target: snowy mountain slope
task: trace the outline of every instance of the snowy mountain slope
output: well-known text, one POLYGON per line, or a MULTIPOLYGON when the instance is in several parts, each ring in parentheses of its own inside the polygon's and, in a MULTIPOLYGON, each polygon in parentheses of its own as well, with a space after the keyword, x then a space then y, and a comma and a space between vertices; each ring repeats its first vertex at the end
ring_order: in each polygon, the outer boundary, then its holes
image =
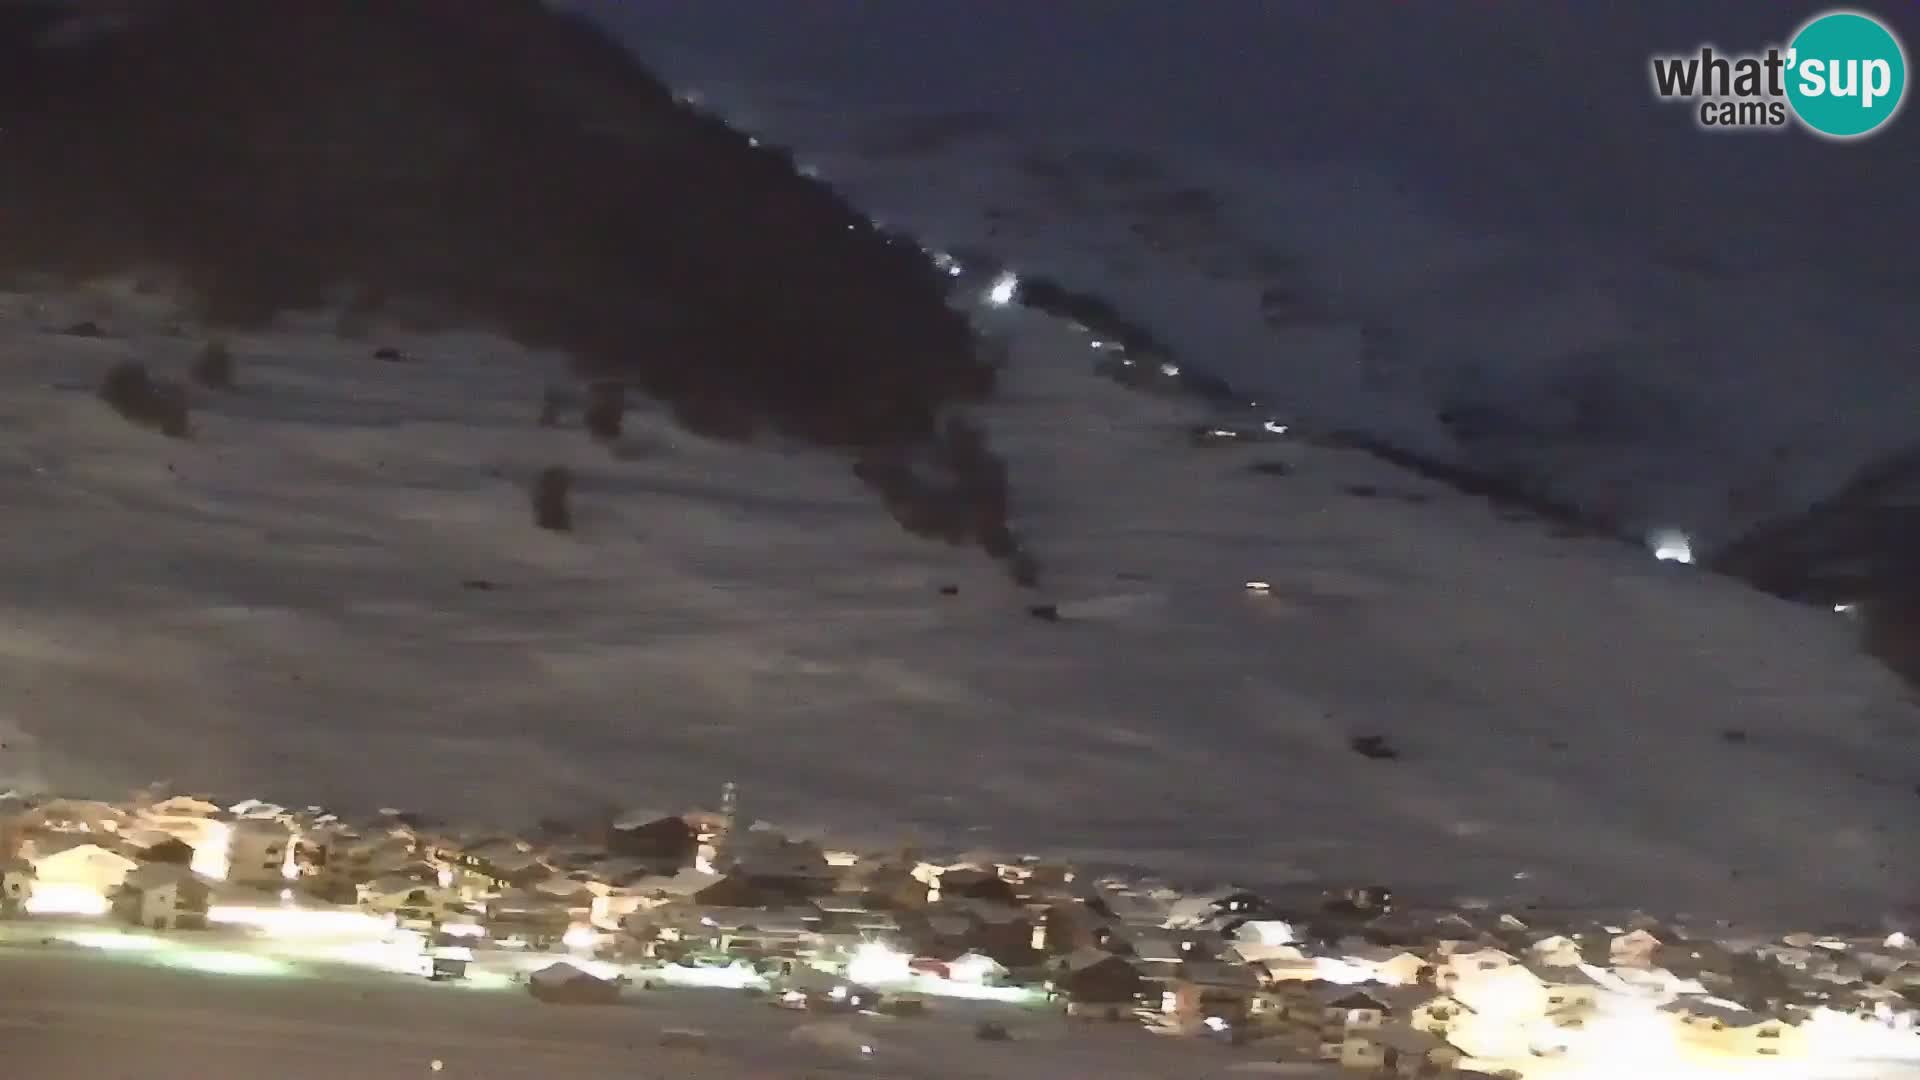
MULTIPOLYGON (((1110 296, 1182 348, 1188 360, 1259 391, 1303 424, 1349 429, 1529 488, 1631 532, 1678 526, 1708 548, 1830 493, 1858 468, 1906 444, 1920 386, 1910 376, 1913 311, 1867 220, 1897 231, 1901 208, 1890 177, 1914 173, 1897 133, 1846 161, 1810 140, 1711 140, 1678 123, 1668 132, 1635 76, 1652 42, 1697 28, 1660 27, 1644 13, 1607 37, 1607 96, 1580 123, 1480 132, 1484 154, 1450 147, 1454 177, 1438 177, 1429 144, 1440 130, 1400 116, 1425 88, 1386 100, 1423 62, 1421 27, 1439 18, 1404 9, 1326 21, 1274 6, 1234 6, 1213 26, 1088 18, 1081 49, 1071 50, 1012 13, 791 13, 747 2, 701 9, 583 3, 651 61, 733 120, 794 148, 864 206, 938 244, 985 246, 1024 268, 1110 296), (1779 178, 1780 191, 1733 204, 1699 205, 1715 163, 1779 178), (1126 66, 1137 52, 1099 44, 1127 33, 1162 35, 1166 78, 1126 66), (1312 58, 1249 76, 1261 35, 1292 42, 1312 58), (1794 197, 1854 208, 1824 233, 1796 215, 1794 197), (1412 67, 1339 60, 1362 47, 1413 49, 1412 67), (1222 88, 1249 82, 1274 97, 1225 90, 1205 101, 1206 50, 1217 53, 1222 88), (1255 36, 1232 49, 1217 40, 1234 29, 1255 36), (977 43, 978 58, 941 36, 977 43), (800 58, 782 43, 808 41, 800 58)), ((1567 27, 1534 43, 1569 71, 1598 57, 1566 56, 1567 27)), ((1550 73, 1492 62, 1503 80, 1546 79, 1550 73)), ((1682 22, 1763 21, 1726 8, 1682 22)), ((1483 101, 1487 114, 1453 119, 1492 125, 1507 114, 1483 101)))
POLYGON ((1900 764, 1917 719, 1892 677, 1855 654, 1837 621, 1608 544, 1560 541, 1359 455, 1301 446, 1195 451, 1187 445, 1188 406, 1130 393, 1088 373, 1080 336, 1026 312, 988 312, 1015 342, 1004 400, 984 415, 1016 478, 1014 516, 1045 563, 1060 622, 1040 620, 991 562, 898 531, 832 457, 705 441, 653 414, 632 416, 618 454, 532 420, 556 361, 484 335, 397 339, 418 361, 382 364, 319 319, 235 339, 240 391, 194 393, 196 437, 171 441, 115 418, 90 392, 101 371, 127 355, 176 373, 194 353, 151 301, 118 293, 8 300, 0 374, 8 584, 1 652, 7 782, 109 790, 150 780, 362 807, 399 803, 504 823, 595 806, 702 802, 733 778, 756 814, 891 842, 910 832, 953 844, 1048 849, 1184 874, 1273 881, 1311 872, 1398 885, 1752 915, 1866 916, 1911 894, 1904 863, 1917 776, 1900 764), (577 471, 574 535, 534 529, 524 482, 555 462, 577 471), (1358 734, 1384 735, 1403 757, 1371 761, 1346 746, 1358 734), (46 333, 84 316, 126 338, 46 333), (1249 468, 1279 457, 1295 467, 1284 477, 1249 468))

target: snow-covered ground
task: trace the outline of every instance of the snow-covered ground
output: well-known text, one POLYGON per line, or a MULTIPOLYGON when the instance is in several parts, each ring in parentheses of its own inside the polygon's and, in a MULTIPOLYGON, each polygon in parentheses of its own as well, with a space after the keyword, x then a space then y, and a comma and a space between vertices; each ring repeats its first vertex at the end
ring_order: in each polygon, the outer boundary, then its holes
POLYGON ((195 393, 196 438, 178 442, 126 425, 91 393, 111 362, 137 356, 159 374, 184 373, 199 342, 169 335, 167 313, 121 292, 78 298, 8 297, 0 308, 0 493, 7 586, 0 639, 0 782, 106 793, 155 779, 289 803, 410 807, 513 825, 542 813, 710 802, 731 778, 752 814, 888 843, 905 837, 1055 853, 1261 883, 1313 872, 1425 888, 1740 915, 1868 918, 1912 896, 1915 713, 1891 676, 1854 652, 1844 623, 1606 543, 1561 539, 1354 454, 1296 445, 1192 449, 1184 405, 1131 393, 1091 374, 1085 341, 1029 312, 988 313, 1016 342, 1005 400, 986 415, 1015 480, 1016 522, 1041 559, 1063 620, 1043 622, 988 560, 903 535, 839 462, 818 454, 707 443, 640 409, 618 454, 533 419, 558 362, 486 336, 341 341, 324 318, 234 341, 240 390, 195 393), (533 528, 525 481, 553 462, 576 470, 575 534, 533 528), (1403 756, 1371 761, 1347 748, 1358 734, 1382 734, 1403 756), (50 332, 85 316, 124 336, 86 339, 50 332), (403 345, 413 363, 375 361, 374 344, 403 345), (1275 459, 1294 466, 1284 478, 1248 468, 1275 459))
MULTIPOLYGON (((0 945, 0 1029, 11 1076, 112 1077, 170 1080, 213 1076, 385 1080, 635 1076, 699 1080, 762 1080, 867 1076, 981 1080, 1009 1076, 1110 1076, 1127 1080, 1172 1076, 1232 1076, 1222 1067, 1251 1055, 1191 1040, 1157 1039, 1129 1025, 1111 1025, 1092 1035, 1058 1016, 941 1002, 924 1020, 861 1016, 843 1020, 778 1010, 759 1000, 724 991, 630 991, 622 1005, 551 1007, 533 1002, 522 989, 482 990, 356 971, 264 963, 223 974, 158 966, 107 950, 0 945), (1013 1042, 982 1042, 973 1037, 973 1021, 983 1016, 998 1019, 1016 1034, 1013 1042), (664 1032, 699 1031, 708 1039, 705 1052, 661 1045, 664 1032)), ((1338 1076, 1337 1070, 1314 1070, 1309 1076, 1338 1076)))
POLYGON ((741 0, 698 5, 572 0, 725 115, 782 143, 876 214, 943 245, 974 244, 1113 299, 1170 338, 1193 362, 1262 392, 1317 426, 1352 428, 1433 457, 1536 482, 1549 494, 1632 528, 1682 527, 1710 546, 1831 492, 1863 464, 1910 445, 1920 386, 1911 374, 1914 280, 1886 240, 1919 227, 1906 203, 1916 175, 1911 126, 1844 148, 1802 135, 1713 136, 1649 97, 1645 64, 1649 53, 1782 40, 1802 13, 1724 3, 1583 11, 1385 4, 1328 15, 1317 6, 1228 1, 1194 12, 1068 0, 1031 10, 1010 3, 787 5, 741 0))

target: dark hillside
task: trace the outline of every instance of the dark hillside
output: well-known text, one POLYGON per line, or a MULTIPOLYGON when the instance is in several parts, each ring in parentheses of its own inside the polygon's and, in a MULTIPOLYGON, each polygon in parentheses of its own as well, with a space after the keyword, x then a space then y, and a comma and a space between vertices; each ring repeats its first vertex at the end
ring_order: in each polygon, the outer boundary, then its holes
POLYGON ((972 431, 944 414, 990 393, 994 378, 964 319, 945 304, 946 280, 910 241, 880 232, 828 187, 797 175, 790 158, 676 102, 669 89, 594 28, 530 0, 332 0, 145 0, 128 28, 33 48, 46 17, 37 4, 0 4, 0 276, 79 281, 122 272, 162 276, 200 317, 214 324, 256 324, 286 310, 344 303, 417 324, 491 325, 530 346, 569 351, 592 377, 617 377, 669 405, 692 428, 731 438, 768 432, 847 452, 901 520, 917 531, 1006 551, 1004 480, 972 431))

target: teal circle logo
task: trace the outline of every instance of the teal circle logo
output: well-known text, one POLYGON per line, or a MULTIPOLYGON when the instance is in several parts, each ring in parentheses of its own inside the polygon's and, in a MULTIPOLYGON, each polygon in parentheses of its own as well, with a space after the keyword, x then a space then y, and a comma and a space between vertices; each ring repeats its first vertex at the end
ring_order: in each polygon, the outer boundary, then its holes
POLYGON ((1869 16, 1853 11, 1834 11, 1816 17, 1803 26, 1789 44, 1786 97, 1801 123, 1817 134, 1834 139, 1849 139, 1867 135, 1889 122, 1901 108, 1907 81, 1906 55, 1900 41, 1884 24, 1869 16))

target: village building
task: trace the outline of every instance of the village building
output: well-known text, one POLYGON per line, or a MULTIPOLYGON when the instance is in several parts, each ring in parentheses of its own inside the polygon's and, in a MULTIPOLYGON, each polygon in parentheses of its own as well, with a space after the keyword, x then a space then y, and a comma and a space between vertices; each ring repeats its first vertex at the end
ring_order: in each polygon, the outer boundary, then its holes
POLYGON ((1066 955, 1084 947, 1110 948, 1116 940, 1114 920, 1079 899, 1066 899, 1044 904, 1037 909, 1033 943, 1036 948, 1052 956, 1066 955))
POLYGON ((683 910, 674 925, 683 941, 697 950, 718 956, 739 956, 748 958, 801 957, 819 953, 821 917, 817 911, 804 908, 773 910, 749 908, 702 907, 683 910))
POLYGON ((802 902, 834 892, 839 875, 827 861, 820 845, 812 841, 792 840, 769 830, 750 830, 740 837, 727 866, 721 867, 730 879, 735 879, 746 888, 794 902, 802 902))
POLYGON ((1438 996, 1418 1005, 1407 1014, 1407 1023, 1411 1028, 1444 1038, 1451 1036, 1460 1026, 1465 1019, 1473 1015, 1473 1010, 1450 996, 1438 996))
POLYGON ((1171 995, 1173 1008, 1165 1011, 1184 1021, 1197 1022, 1212 1019, 1232 1025, 1240 1025, 1247 1022, 1255 1012, 1261 984, 1254 971, 1241 965, 1209 961, 1199 961, 1182 964, 1164 992, 1171 995))
POLYGON ((1425 956, 1405 949, 1343 942, 1339 949, 1341 958, 1348 963, 1370 972, 1374 980, 1392 986, 1409 986, 1437 977, 1437 968, 1425 956))
POLYGON ((893 911, 922 911, 929 903, 930 885, 915 875, 911 866, 892 861, 876 860, 861 863, 841 878, 836 887, 836 891, 858 896, 864 906, 873 909, 893 911))
POLYGON ((1068 1015, 1116 1020, 1127 1018, 1136 1005, 1143 986, 1139 973, 1126 958, 1097 949, 1083 949, 1064 958, 1053 981, 1055 991, 1066 1001, 1068 1015))
POLYGON ((25 914, 32 899, 35 880, 34 867, 26 861, 17 857, 0 856, 0 918, 12 918, 25 914))
POLYGON ((486 929, 489 937, 499 941, 521 941, 530 949, 543 950, 560 946, 573 924, 572 914, 566 905, 542 894, 526 890, 513 890, 487 899, 479 921, 486 929))
POLYGON ((535 972, 527 978, 527 987, 530 994, 539 1001, 556 1004, 609 1004, 618 1000, 621 989, 617 983, 596 976, 562 961, 535 972))
POLYGON ((285 824, 271 819, 246 818, 233 823, 228 834, 228 853, 227 880, 237 884, 276 889, 283 887, 288 879, 295 875, 291 847, 293 840, 291 832, 285 824))
POLYGON ((467 899, 478 899, 492 893, 524 888, 553 875, 553 871, 524 842, 502 837, 490 837, 471 844, 460 843, 436 845, 432 851, 438 860, 453 870, 452 883, 467 899))
POLYGON ((637 814, 616 822, 608 828, 604 840, 605 851, 612 856, 645 861, 659 869, 673 870, 691 863, 695 857, 699 846, 698 833, 684 816, 637 814))
POLYGON ((152 829, 136 828, 121 834, 117 849, 143 863, 167 863, 184 866, 191 866, 195 857, 194 849, 184 841, 168 833, 152 829))
POLYGON ((1580 968, 1553 969, 1544 984, 1546 1013, 1562 1026, 1577 1026, 1573 1021, 1582 1021, 1596 1012, 1611 989, 1580 968))
POLYGON ((1448 993, 1483 1017, 1494 1017, 1517 1024, 1530 1023, 1545 1017, 1549 1009, 1550 993, 1541 978, 1525 967, 1515 964, 1474 971, 1453 979, 1448 993))
POLYGON ((1398 1024, 1353 1033, 1344 1041, 1338 1061, 1345 1068, 1377 1072, 1398 1077, 1426 1077, 1443 1075, 1454 1069, 1463 1059, 1464 1054, 1443 1039, 1398 1024))
POLYGON ((183 929, 202 929, 206 928, 211 892, 211 882, 186 867, 164 863, 148 863, 129 871, 112 895, 112 911, 118 917, 137 926, 158 930, 183 929))
POLYGON ((1614 936, 1609 943, 1609 961, 1613 966, 1648 968, 1654 966, 1655 957, 1663 944, 1662 939, 1645 928, 1614 936))
POLYGON ((1436 982, 1441 989, 1449 991, 1467 976, 1478 976, 1505 968, 1519 965, 1519 960, 1511 954, 1501 950, 1484 947, 1477 947, 1453 951, 1442 957, 1437 965, 1436 982))
POLYGON ((1146 882, 1134 884, 1106 879, 1097 883, 1093 895, 1086 898, 1088 903, 1097 910, 1104 908, 1123 933, 1128 929, 1165 928, 1171 915, 1173 903, 1181 897, 1178 893, 1169 889, 1152 887, 1146 882))
POLYGON ((119 850, 69 836, 64 843, 41 837, 29 846, 26 858, 32 865, 38 885, 43 888, 60 887, 79 890, 106 898, 139 864, 119 850))
POLYGON ((1122 939, 1118 939, 1130 953, 1143 980, 1150 984, 1148 993, 1170 992, 1182 966, 1190 958, 1187 943, 1175 932, 1162 929, 1139 929, 1130 931, 1122 939))
POLYGON ((1319 1032, 1322 1058, 1331 1060, 1340 1057, 1341 1048, 1353 1033, 1377 1029, 1394 1017, 1394 1007, 1378 995, 1356 987, 1323 984, 1289 1000, 1286 1009, 1286 1018, 1319 1032))
POLYGON ((1783 1020, 1761 1013, 1729 1007, 1706 1000, 1688 998, 1661 1006, 1661 1011, 1676 1019, 1684 1038, 1723 1053, 1769 1057, 1782 1056, 1797 1048, 1800 1034, 1794 1026, 1783 1020))
POLYGON ((431 881, 423 881, 419 877, 393 873, 356 886, 357 905, 365 911, 375 914, 389 914, 408 919, 436 919, 456 912, 461 902, 457 894, 431 881))
POLYGON ((1530 959, 1541 966, 1560 968, 1576 967, 1584 962, 1578 943, 1571 938, 1563 935, 1553 935, 1533 943, 1527 950, 1530 959))
POLYGON ((25 814, 20 823, 24 829, 63 833, 115 834, 131 824, 131 816, 117 806, 100 800, 64 798, 54 798, 37 803, 25 814))

